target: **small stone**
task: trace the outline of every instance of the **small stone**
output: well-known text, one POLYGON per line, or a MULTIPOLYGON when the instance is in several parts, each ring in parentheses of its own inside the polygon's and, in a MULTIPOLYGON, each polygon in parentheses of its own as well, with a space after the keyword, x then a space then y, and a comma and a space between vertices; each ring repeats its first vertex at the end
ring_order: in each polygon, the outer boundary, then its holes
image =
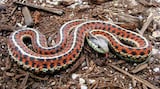
POLYGON ((33 3, 37 3, 37 0, 33 0, 33 3))
POLYGON ((0 4, 4 4, 9 0, 0 0, 0 4))
POLYGON ((115 76, 114 81, 117 81, 117 77, 116 78, 115 76))
POLYGON ((132 84, 129 84, 129 88, 127 89, 133 89, 132 84))
POLYGON ((152 50, 152 55, 153 55, 157 54, 159 50, 154 48, 152 50))
POLYGON ((16 23, 16 24, 18 27, 22 27, 24 26, 20 23, 16 23))
POLYGON ((44 7, 46 6, 46 3, 42 3, 41 6, 44 7))
POLYGON ((87 64, 85 60, 81 65, 83 66, 81 67, 85 67, 87 64))
POLYGON ((129 0, 130 3, 128 4, 131 5, 133 8, 133 6, 137 6, 138 4, 139 3, 135 0, 129 0))
POLYGON ((46 0, 46 3, 53 5, 59 5, 61 0, 55 0, 49 1, 51 0, 46 0))
POLYGON ((158 3, 160 3, 160 0, 154 0, 158 3))
POLYGON ((42 1, 44 0, 39 0, 40 3, 44 2, 42 1))
POLYGON ((148 62, 150 63, 154 63, 152 62, 156 60, 155 59, 154 57, 151 57, 148 62))
POLYGON ((88 89, 88 87, 84 84, 82 84, 81 87, 81 89, 88 89))
POLYGON ((12 77, 15 76, 15 73, 6 72, 5 74, 8 76, 12 77))
POLYGON ((2 72, 3 71, 7 69, 5 67, 1 67, 2 72))
POLYGON ((77 74, 73 73, 75 74, 72 74, 72 79, 74 80, 81 75, 77 74))
POLYGON ((85 83, 85 80, 83 78, 79 78, 79 82, 81 85, 85 83))
POLYGON ((125 79, 125 76, 121 75, 121 78, 124 79, 125 79))
POLYGON ((151 73, 152 73, 152 70, 151 69, 147 70, 151 73))
POLYGON ((71 5, 67 5, 67 4, 65 5, 69 7, 67 8, 71 8, 74 9, 78 6, 81 6, 83 4, 82 1, 83 0, 76 0, 72 3, 69 4, 71 5))
POLYGON ((155 38, 159 38, 160 36, 160 31, 158 29, 156 32, 155 30, 152 34, 153 37, 155 38))
POLYGON ((137 63, 132 64, 135 66, 137 66, 137 63))
POLYGON ((107 71, 107 68, 102 68, 106 71, 107 71))
POLYGON ((89 79, 89 83, 92 84, 96 81, 93 79, 89 79))
POLYGON ((160 72, 160 68, 157 67, 152 70, 155 72, 160 72))
POLYGON ((84 67, 83 66, 82 70, 86 70, 90 68, 86 67, 88 66, 84 67))
POLYGON ((0 4, 0 11, 5 11, 7 8, 7 6, 0 4))
POLYGON ((128 71, 128 68, 125 68, 125 71, 128 71))
MULTIPOLYGON (((158 49, 158 51, 155 55, 154 53, 155 58, 160 59, 160 51, 158 49)), ((152 51, 152 53, 153 53, 153 52, 152 51)))
POLYGON ((160 3, 160 0, 154 0, 159 3, 160 3))
POLYGON ((51 86, 53 86, 57 83, 54 81, 52 83, 51 81, 51 86))
POLYGON ((0 47, 3 49, 6 47, 3 45, 0 47))

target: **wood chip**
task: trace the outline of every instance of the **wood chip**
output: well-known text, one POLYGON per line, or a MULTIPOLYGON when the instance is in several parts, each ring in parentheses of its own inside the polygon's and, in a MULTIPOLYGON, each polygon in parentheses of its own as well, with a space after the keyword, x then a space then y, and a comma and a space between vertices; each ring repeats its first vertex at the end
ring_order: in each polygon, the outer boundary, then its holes
POLYGON ((141 71, 148 67, 148 64, 146 63, 144 64, 143 64, 136 66, 137 67, 130 72, 135 73, 136 73, 141 71))
POLYGON ((22 8, 22 13, 24 17, 25 23, 25 25, 29 26, 27 27, 32 27, 33 25, 33 19, 32 18, 29 10, 28 7, 26 7, 26 6, 22 8))

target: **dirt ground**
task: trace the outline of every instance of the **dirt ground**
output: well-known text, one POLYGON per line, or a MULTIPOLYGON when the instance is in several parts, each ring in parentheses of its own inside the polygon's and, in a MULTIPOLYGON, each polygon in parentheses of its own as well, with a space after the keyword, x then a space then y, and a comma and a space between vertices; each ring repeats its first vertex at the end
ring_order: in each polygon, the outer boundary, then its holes
POLYGON ((81 0, 64 0, 57 5, 49 0, 26 0, 27 5, 23 5, 16 4, 11 0, 2 0, 0 6, 0 89, 160 89, 160 55, 159 40, 160 36, 158 35, 155 36, 153 33, 160 34, 159 30, 160 28, 160 19, 159 15, 160 11, 160 1, 156 0, 81 0), (36 28, 37 29, 46 36, 49 44, 50 44, 51 39, 56 39, 56 35, 59 31, 59 29, 65 22, 76 19, 91 19, 96 20, 111 21, 116 24, 122 27, 141 34, 145 36, 151 43, 153 47, 153 52, 151 56, 147 62, 141 63, 133 63, 127 62, 122 59, 117 58, 113 53, 109 53, 108 57, 104 54, 100 54, 94 51, 86 42, 80 55, 76 62, 72 65, 66 68, 56 72, 52 74, 36 74, 23 69, 15 63, 9 55, 7 45, 7 40, 9 35, 14 31, 18 30, 22 26, 26 26, 24 15, 28 12, 22 13, 22 6, 26 6, 28 7, 33 20, 32 28, 36 28), (48 11, 44 10, 45 7, 53 9, 48 11), (39 5, 40 7, 36 8, 32 5, 39 5))

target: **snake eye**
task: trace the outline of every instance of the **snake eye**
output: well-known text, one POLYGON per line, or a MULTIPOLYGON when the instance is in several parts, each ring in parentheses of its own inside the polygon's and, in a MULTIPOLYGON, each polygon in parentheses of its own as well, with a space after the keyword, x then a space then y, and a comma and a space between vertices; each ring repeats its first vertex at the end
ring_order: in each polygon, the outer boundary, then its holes
POLYGON ((98 46, 96 47, 100 49, 102 47, 100 45, 96 45, 98 46))

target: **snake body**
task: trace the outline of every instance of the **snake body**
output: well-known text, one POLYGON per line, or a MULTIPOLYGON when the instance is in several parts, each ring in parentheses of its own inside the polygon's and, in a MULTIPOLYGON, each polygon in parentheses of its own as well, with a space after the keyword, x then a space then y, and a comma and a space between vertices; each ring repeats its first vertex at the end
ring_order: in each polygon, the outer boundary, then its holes
MULTIPOLYGON (((49 71, 54 72, 54 71, 73 63, 76 60, 80 53, 84 45, 85 38, 89 32, 94 35, 97 36, 101 37, 107 40, 109 44, 109 46, 113 52, 113 53, 122 58, 130 61, 139 62, 145 61, 146 59, 151 53, 152 48, 148 41, 142 36, 137 33, 127 30, 109 22, 102 21, 96 20, 87 21, 85 20, 80 19, 76 20, 73 20, 66 23, 61 27, 57 38, 57 42, 54 46, 50 47, 47 46, 47 43, 44 35, 42 34, 37 30, 30 28, 23 28, 14 32, 9 36, 8 43, 8 47, 9 53, 14 60, 20 65, 24 67, 22 68, 28 69, 35 72, 47 72, 49 71), (27 47, 23 40, 26 38, 30 38, 33 46, 33 50, 27 47), (130 46, 123 43, 131 44, 133 46, 130 46)), ((92 45, 92 42, 89 44, 92 45)))

